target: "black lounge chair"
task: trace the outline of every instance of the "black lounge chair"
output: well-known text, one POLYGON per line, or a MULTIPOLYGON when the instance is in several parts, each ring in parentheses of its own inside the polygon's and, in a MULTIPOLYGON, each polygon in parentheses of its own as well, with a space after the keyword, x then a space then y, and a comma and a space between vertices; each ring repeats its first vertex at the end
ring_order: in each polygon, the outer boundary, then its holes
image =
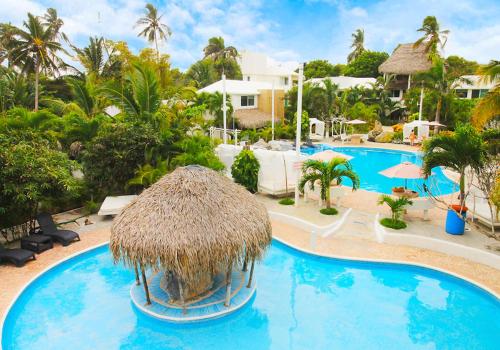
POLYGON ((80 241, 80 236, 76 232, 69 230, 59 230, 53 220, 51 215, 47 213, 42 213, 37 216, 37 221, 39 225, 41 230, 41 234, 51 237, 55 241, 59 242, 64 246, 68 245, 75 240, 80 241))
POLYGON ((22 249, 7 249, 0 245, 0 261, 7 260, 13 263, 18 267, 22 267, 29 260, 36 260, 34 252, 28 250, 22 249))

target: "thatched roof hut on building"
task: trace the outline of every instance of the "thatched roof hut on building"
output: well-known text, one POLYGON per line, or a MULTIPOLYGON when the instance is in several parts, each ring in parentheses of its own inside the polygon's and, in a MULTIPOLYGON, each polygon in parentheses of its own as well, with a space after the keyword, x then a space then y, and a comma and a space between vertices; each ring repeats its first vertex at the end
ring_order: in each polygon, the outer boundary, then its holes
POLYGON ((215 171, 199 166, 187 166, 175 170, 144 191, 115 218, 111 231, 110 246, 114 259, 135 267, 137 284, 139 281, 138 268, 140 268, 147 298, 150 303, 145 270, 164 271, 167 284, 167 291, 171 301, 183 304, 190 299, 200 295, 209 290, 214 276, 225 272, 227 287, 229 291, 226 302, 228 306, 231 284, 230 278, 232 268, 246 268, 247 261, 252 263, 251 274, 255 259, 260 259, 271 242, 271 224, 265 207, 243 188, 215 171))
POLYGON ((413 43, 411 43, 398 45, 389 58, 379 66, 379 72, 385 75, 396 75, 390 87, 393 90, 401 90, 401 98, 404 91, 410 88, 411 84, 411 76, 428 70, 432 67, 432 63, 427 52, 425 50, 425 45, 420 45, 415 48, 413 43))

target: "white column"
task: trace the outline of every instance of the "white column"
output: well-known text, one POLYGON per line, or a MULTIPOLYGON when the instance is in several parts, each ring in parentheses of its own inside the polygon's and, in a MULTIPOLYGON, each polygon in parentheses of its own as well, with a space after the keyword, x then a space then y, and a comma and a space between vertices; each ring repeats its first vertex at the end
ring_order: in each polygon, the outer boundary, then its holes
POLYGON ((411 82, 411 75, 408 75, 408 81, 407 90, 411 89, 410 88, 411 82))
POLYGON ((223 88, 223 143, 226 144, 227 144, 227 114, 226 95, 226 78, 225 74, 222 74, 223 88))
POLYGON ((422 85, 420 93, 419 111, 419 121, 423 120, 422 119, 422 112, 423 102, 424 90, 422 85))
POLYGON ((271 95, 272 103, 271 109, 272 119, 272 139, 274 142, 275 137, 274 133, 275 123, 275 95, 274 82, 273 80, 272 87, 272 97, 271 95))
MULTIPOLYGON (((300 155, 301 129, 302 105, 303 76, 303 62, 299 66, 298 88, 297 105, 297 115, 296 138, 296 148, 297 162, 300 155)), ((298 206, 299 196, 299 183, 301 175, 300 169, 297 169, 297 175, 295 189, 295 206, 298 206)))

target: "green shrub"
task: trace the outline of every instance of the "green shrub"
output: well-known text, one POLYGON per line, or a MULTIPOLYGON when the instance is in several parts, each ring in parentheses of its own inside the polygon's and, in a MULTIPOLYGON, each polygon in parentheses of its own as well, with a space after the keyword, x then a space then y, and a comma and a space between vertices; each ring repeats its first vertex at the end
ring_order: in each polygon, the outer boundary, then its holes
POLYGON ((401 131, 399 131, 394 133, 392 142, 395 143, 402 143, 403 141, 403 132, 401 131))
POLYGON ((384 143, 391 143, 394 137, 394 133, 392 132, 383 132, 375 138, 375 142, 384 143))
POLYGON ((258 176, 260 165, 257 159, 254 154, 251 150, 244 149, 236 156, 233 164, 231 168, 231 173, 233 178, 235 182, 240 184, 247 188, 247 190, 253 193, 257 192, 258 186, 258 176))
POLYGON ((394 220, 390 218, 384 218, 380 220, 380 224, 386 227, 397 230, 406 228, 408 226, 407 225, 404 221, 398 220, 394 220))
POLYGON ((127 192, 126 187, 129 180, 134 177, 137 169, 145 163, 146 151, 152 147, 157 147, 160 143, 159 134, 153 128, 146 124, 137 124, 121 123, 119 124, 107 125, 100 130, 95 138, 86 145, 85 149, 82 153, 82 159, 85 177, 91 192, 99 197, 97 198, 103 198, 108 195, 122 195, 127 192))
POLYGON ((282 205, 294 205, 295 202, 294 199, 290 198, 284 198, 280 200, 279 201, 278 203, 282 205))
POLYGON ((320 213, 326 215, 337 215, 338 213, 337 209, 336 209, 332 207, 330 208, 326 208, 320 209, 320 213))
POLYGON ((84 213, 88 215, 97 213, 99 209, 100 205, 101 204, 94 201, 90 200, 86 202, 84 206, 84 213))

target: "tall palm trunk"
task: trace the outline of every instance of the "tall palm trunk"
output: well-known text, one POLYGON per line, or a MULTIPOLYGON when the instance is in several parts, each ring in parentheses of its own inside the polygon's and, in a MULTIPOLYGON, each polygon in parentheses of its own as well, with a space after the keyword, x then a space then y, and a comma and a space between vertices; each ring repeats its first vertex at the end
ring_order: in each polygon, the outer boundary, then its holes
POLYGON ((34 111, 36 112, 38 111, 39 103, 39 72, 40 68, 39 61, 37 58, 37 61, 35 65, 35 100, 34 111))
POLYGON ((325 188, 326 186, 325 195, 326 208, 331 208, 330 188, 331 182, 327 182, 328 183, 324 184, 325 188))
MULTIPOLYGON (((440 118, 442 103, 442 95, 440 94, 438 98, 436 109, 435 121, 438 123, 440 122, 440 118)), ((436 126, 434 128, 434 134, 437 134, 439 130, 439 128, 440 127, 436 126)))
POLYGON ((157 61, 159 65, 160 62, 160 55, 158 46, 158 42, 156 36, 155 37, 155 44, 157 56, 157 61))

